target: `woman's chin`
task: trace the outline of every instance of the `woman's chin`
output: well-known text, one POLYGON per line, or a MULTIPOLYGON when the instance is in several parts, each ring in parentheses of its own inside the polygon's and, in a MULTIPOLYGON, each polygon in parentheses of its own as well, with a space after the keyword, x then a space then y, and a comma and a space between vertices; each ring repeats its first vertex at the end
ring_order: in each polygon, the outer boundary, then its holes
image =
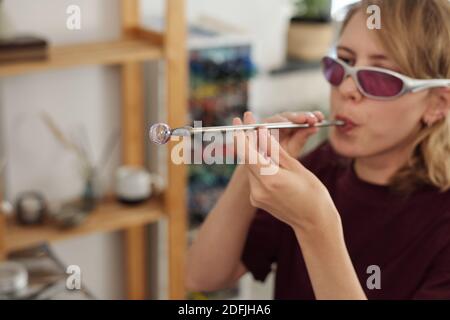
POLYGON ((331 130, 329 137, 329 141, 335 152, 344 157, 353 158, 357 157, 359 154, 358 150, 360 149, 357 143, 357 139, 347 139, 343 137, 338 133, 334 130, 331 130))

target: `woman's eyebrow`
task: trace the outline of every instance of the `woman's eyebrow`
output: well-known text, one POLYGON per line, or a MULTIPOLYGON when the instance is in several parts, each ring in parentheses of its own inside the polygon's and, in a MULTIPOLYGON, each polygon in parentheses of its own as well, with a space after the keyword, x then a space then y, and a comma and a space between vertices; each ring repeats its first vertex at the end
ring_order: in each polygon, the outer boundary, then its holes
POLYGON ((357 55, 356 54, 354 51, 347 47, 340 45, 338 47, 337 45, 337 50, 342 50, 346 51, 351 54, 353 55, 357 55))
POLYGON ((374 55, 370 55, 369 58, 372 60, 388 60, 387 56, 386 56, 383 54, 372 54, 374 55))
MULTIPOLYGON (((386 55, 382 54, 373 54, 368 57, 372 60, 388 60, 388 58, 386 55)), ((351 54, 354 55, 356 55, 356 52, 353 50, 347 47, 340 45, 338 47, 337 45, 337 50, 341 50, 346 51, 351 54)))
MULTIPOLYGON (((376 63, 381 62, 390 62, 390 59, 385 55, 381 53, 376 53, 378 54, 373 54, 369 55, 370 62, 371 61, 372 61, 376 63)), ((336 49, 339 51, 340 50, 345 51, 347 52, 353 56, 357 56, 356 52, 353 50, 347 47, 342 45, 338 45, 336 49)), ((396 68, 392 67, 390 67, 392 70, 397 71, 396 68)))

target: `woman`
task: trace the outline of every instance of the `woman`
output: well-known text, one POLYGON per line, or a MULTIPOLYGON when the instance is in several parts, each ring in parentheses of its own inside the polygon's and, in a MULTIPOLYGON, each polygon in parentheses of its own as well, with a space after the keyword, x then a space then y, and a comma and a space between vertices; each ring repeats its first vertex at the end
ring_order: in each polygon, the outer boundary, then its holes
MULTIPOLYGON (((279 171, 274 175, 266 176, 259 174, 260 165, 240 164, 223 195, 207 218, 189 252, 187 267, 187 287, 191 290, 210 291, 230 286, 248 271, 257 279, 263 281, 275 263, 276 267, 275 299, 450 299, 450 115, 450 83, 442 79, 450 79, 450 4, 448 0, 373 0, 363 2, 352 8, 344 22, 337 48, 337 59, 325 57, 323 64, 326 78, 332 86, 331 99, 331 118, 345 120, 346 126, 332 128, 328 140, 298 162, 297 157, 308 137, 316 132, 317 128, 280 133, 279 171), (382 28, 374 31, 367 28, 367 5, 377 4, 381 10, 382 28), (422 82, 410 79, 441 79, 422 82)), ((323 120, 323 115, 318 112, 312 114, 285 113, 267 120, 272 122, 287 121, 314 123, 323 120)), ((264 143, 277 143, 266 131, 255 141, 241 133, 238 138, 251 150, 264 143)), ((254 123, 253 115, 246 113, 243 123, 254 123)), ((235 119, 234 124, 241 124, 241 119, 235 119)))

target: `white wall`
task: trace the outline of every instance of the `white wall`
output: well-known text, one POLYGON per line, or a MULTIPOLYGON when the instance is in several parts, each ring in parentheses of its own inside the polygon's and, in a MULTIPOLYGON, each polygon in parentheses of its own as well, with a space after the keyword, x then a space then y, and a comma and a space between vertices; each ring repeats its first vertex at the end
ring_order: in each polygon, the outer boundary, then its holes
MULTIPOLYGON (((189 0, 187 3, 187 16, 189 21, 195 21, 200 17, 205 15, 215 17, 246 31, 253 38, 256 53, 255 56, 255 61, 264 68, 275 65, 281 62, 284 56, 285 38, 283 34, 286 27, 290 9, 290 0, 229 0, 225 1, 221 0, 189 0)), ((142 19, 145 21, 153 16, 162 13, 165 1, 159 0, 142 0, 143 12, 142 19)))
MULTIPOLYGON (((259 115, 264 116, 282 111, 291 110, 307 109, 312 105, 320 105, 325 108, 328 104, 329 87, 318 70, 310 72, 293 73, 274 77, 268 75, 269 70, 281 65, 285 60, 286 32, 291 11, 291 0, 226 0, 189 0, 187 8, 187 16, 190 21, 195 22, 203 16, 210 16, 223 21, 245 31, 253 45, 253 58, 259 69, 259 75, 252 83, 250 97, 250 108, 259 115)), ((143 11, 142 20, 149 25, 152 17, 163 12, 164 0, 143 0, 143 11)), ((334 5, 334 10, 339 10, 339 5, 334 5)))

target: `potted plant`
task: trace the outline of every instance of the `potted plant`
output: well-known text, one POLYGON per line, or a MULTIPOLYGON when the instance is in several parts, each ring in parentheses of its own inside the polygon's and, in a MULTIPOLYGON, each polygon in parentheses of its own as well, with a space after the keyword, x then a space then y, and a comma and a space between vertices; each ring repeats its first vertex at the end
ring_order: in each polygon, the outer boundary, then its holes
POLYGON ((287 39, 287 52, 288 58, 310 61, 316 61, 321 59, 326 53, 333 40, 333 29, 331 21, 331 0, 293 0, 294 9, 294 14, 290 20, 287 39))

